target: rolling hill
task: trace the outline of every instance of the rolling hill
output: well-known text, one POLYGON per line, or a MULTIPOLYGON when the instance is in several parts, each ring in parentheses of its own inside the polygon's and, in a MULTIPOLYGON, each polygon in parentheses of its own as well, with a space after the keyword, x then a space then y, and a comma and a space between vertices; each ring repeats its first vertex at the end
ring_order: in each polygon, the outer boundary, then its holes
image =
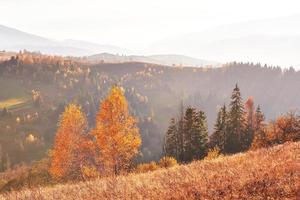
MULTIPOLYGON (((171 65, 194 66, 205 66, 210 65, 215 66, 220 65, 219 63, 212 61, 203 60, 181 55, 168 55, 170 54, 160 55, 145 56, 139 55, 131 55, 132 51, 127 49, 111 45, 105 45, 89 42, 77 40, 70 39, 61 41, 53 40, 35 35, 24 32, 16 29, 0 25, 0 50, 11 51, 17 52, 25 49, 29 51, 40 52, 47 54, 69 56, 88 56, 87 58, 91 61, 96 62, 103 61, 111 63, 130 62, 141 62, 159 64, 173 66, 171 65)), ((0 55, 0 59, 5 55, 0 55)))
POLYGON ((187 165, 181 165, 166 169, 159 170, 142 174, 130 174, 126 176, 121 176, 78 183, 58 185, 50 187, 27 189, 17 192, 6 193, 1 195, 0 199, 29 199, 33 200, 38 199, 42 199, 53 200, 58 199, 62 200, 77 199, 147 199, 235 199, 298 199, 300 195, 299 185, 300 181, 300 142, 295 143, 288 143, 271 148, 262 149, 238 154, 232 156, 220 157, 212 160, 196 161, 187 165))
POLYGON ((31 51, 35 51, 44 53, 49 54, 61 55, 70 56, 85 56, 101 52, 116 53, 128 53, 129 51, 125 49, 118 47, 110 45, 103 45, 82 41, 75 40, 71 40, 59 41, 46 38, 31 34, 12 28, 0 25, 0 50, 13 51, 17 51, 25 49, 31 51))
POLYGON ((89 56, 87 59, 92 62, 120 63, 129 62, 139 62, 156 64, 160 65, 173 66, 196 67, 205 67, 210 66, 214 67, 221 66, 221 64, 217 62, 213 61, 204 60, 190 57, 182 55, 169 54, 159 55, 144 56, 130 55, 131 56, 123 55, 119 55, 104 53, 100 54, 89 56))

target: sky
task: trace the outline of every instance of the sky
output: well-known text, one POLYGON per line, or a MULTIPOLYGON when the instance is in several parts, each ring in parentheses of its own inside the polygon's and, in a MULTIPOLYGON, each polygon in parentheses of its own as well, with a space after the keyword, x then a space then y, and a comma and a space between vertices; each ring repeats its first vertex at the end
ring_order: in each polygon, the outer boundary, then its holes
POLYGON ((291 15, 300 13, 299 9, 300 5, 299 0, 188 0, 182 1, 176 0, 86 0, 0 0, 0 24, 38 35, 57 40, 76 39, 106 44, 116 45, 127 48, 138 48, 166 38, 188 33, 201 31, 222 25, 254 20, 268 19, 291 15))

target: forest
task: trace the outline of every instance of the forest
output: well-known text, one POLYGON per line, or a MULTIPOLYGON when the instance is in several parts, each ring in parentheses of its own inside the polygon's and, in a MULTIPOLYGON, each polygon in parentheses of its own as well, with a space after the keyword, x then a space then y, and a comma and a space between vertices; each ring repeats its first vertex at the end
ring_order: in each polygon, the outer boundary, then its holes
POLYGON ((292 68, 285 70, 278 67, 249 63, 229 63, 217 68, 207 67, 173 67, 147 63, 131 62, 120 63, 90 62, 84 58, 52 56, 22 51, 7 60, 0 62, 0 81, 1 85, 0 104, 0 146, 1 172, 1 190, 6 191, 41 185, 50 185, 77 180, 87 180, 102 177, 122 175, 134 172, 141 173, 207 159, 279 145, 288 142, 296 142, 300 140, 300 118, 298 114, 300 91, 300 73, 292 68))

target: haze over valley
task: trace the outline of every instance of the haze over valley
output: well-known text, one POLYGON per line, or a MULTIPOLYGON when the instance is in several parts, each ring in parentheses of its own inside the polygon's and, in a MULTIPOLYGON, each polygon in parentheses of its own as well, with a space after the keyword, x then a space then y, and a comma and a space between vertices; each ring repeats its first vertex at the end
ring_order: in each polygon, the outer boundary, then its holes
POLYGON ((300 199, 300 55, 300 4, 298 0, 225 0, 191 0, 187 1, 173 0, 25 0, 2 0, 0 16, 0 200, 67 200, 106 199, 110 200, 137 199, 170 199, 174 200, 227 199, 237 200, 244 199, 260 200, 265 199, 300 199))

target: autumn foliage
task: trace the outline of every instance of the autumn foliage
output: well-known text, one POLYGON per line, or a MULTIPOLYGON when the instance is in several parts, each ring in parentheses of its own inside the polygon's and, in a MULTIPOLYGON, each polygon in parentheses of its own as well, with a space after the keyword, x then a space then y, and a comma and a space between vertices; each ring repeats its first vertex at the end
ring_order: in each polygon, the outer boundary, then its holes
POLYGON ((280 115, 277 119, 266 124, 264 124, 263 129, 260 131, 255 133, 255 136, 252 145, 252 149, 254 149, 271 146, 278 144, 282 144, 289 141, 299 141, 300 139, 300 117, 295 115, 295 113, 292 112, 285 115, 280 115))
POLYGON ((51 166, 49 170, 53 178, 70 180, 79 179, 84 179, 112 174, 119 174, 122 170, 126 170, 130 165, 133 158, 138 152, 141 142, 138 128, 136 126, 136 120, 129 114, 127 101, 121 89, 117 87, 113 87, 107 98, 101 103, 100 110, 96 118, 96 126, 93 130, 89 132, 86 117, 78 106, 71 104, 65 108, 60 120, 57 132, 54 146, 51 157, 51 166))
POLYGON ((52 159, 50 169, 50 174, 55 178, 61 178, 68 177, 69 179, 73 179, 81 177, 81 173, 82 167, 86 166, 89 161, 89 157, 92 153, 92 143, 88 139, 87 130, 88 132, 88 126, 86 118, 84 114, 82 113, 81 108, 73 104, 71 104, 66 107, 64 112, 60 118, 59 127, 57 131, 55 142, 51 157, 52 159))
POLYGON ((136 125, 136 121, 129 113, 128 108, 128 104, 124 95, 121 89, 117 87, 113 87, 111 91, 106 100, 101 103, 100 110, 96 117, 96 126, 92 133, 96 139, 96 145, 98 152, 98 156, 97 160, 106 173, 112 173, 117 174, 123 169, 127 169, 133 157, 138 153, 138 149, 141 144, 141 140, 138 129, 136 125))

